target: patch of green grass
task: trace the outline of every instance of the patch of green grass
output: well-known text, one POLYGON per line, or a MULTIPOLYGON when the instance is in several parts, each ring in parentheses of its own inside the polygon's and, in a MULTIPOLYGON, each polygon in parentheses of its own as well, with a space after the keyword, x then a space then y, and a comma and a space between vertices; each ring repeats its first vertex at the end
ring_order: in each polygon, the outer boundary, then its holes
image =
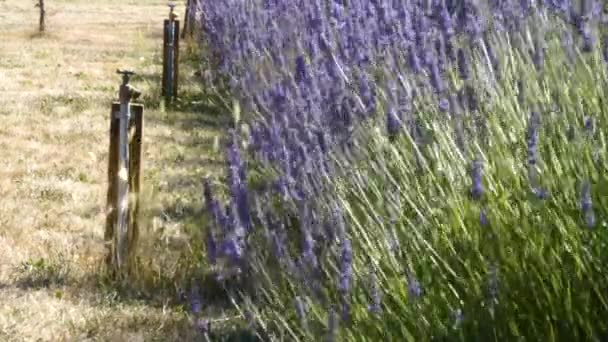
MULTIPOLYGON (((50 260, 44 258, 30 259, 23 262, 18 266, 14 270, 13 278, 15 279, 18 286, 26 288, 35 288, 65 285, 69 279, 70 273, 69 263, 60 256, 55 259, 50 260)), ((56 296, 61 297, 62 293, 57 289, 56 296)))

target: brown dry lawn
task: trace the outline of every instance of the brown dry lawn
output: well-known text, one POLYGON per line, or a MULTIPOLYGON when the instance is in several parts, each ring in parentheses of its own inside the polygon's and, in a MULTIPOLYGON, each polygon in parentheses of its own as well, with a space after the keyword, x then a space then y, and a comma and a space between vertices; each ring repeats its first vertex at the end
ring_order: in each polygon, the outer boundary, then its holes
MULTIPOLYGON (((221 168, 221 160, 213 148, 223 129, 219 116, 201 104, 185 100, 166 111, 158 99, 161 67, 162 23, 168 12, 164 1, 140 0, 47 0, 47 35, 37 37, 37 12, 32 1, 0 0, 0 341, 71 341, 100 340, 121 341, 158 340, 167 341, 188 339, 189 322, 178 306, 171 304, 176 288, 168 286, 179 282, 180 251, 187 251, 191 241, 185 232, 200 224, 201 190, 202 177, 221 168), (144 166, 144 222, 141 284, 133 283, 127 295, 104 283, 99 271, 102 257, 108 147, 109 105, 116 97, 120 78, 114 70, 128 66, 139 73, 132 83, 144 92, 145 113, 144 166)), ((200 92, 191 67, 185 64, 183 68, 185 98, 200 98, 200 92)))

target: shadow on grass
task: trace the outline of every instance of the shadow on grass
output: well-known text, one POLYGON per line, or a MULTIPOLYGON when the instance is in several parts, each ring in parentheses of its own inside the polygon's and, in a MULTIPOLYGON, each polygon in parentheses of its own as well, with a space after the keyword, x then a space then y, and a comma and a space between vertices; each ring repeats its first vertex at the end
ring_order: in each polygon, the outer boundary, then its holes
POLYGON ((197 329, 194 317, 190 312, 192 292, 190 286, 179 288, 176 284, 194 284, 201 289, 201 302, 203 306, 203 318, 214 323, 209 337, 214 341, 261 341, 242 324, 242 319, 236 316, 230 305, 227 292, 221 284, 208 274, 196 280, 185 277, 196 272, 186 266, 180 274, 184 279, 171 278, 161 275, 154 275, 147 269, 138 275, 135 281, 115 281, 99 271, 93 271, 83 276, 58 279, 52 274, 44 275, 40 271, 39 280, 45 277, 46 281, 32 281, 29 275, 17 276, 11 284, 0 283, 0 289, 16 288, 24 291, 37 290, 47 290, 50 296, 92 309, 97 308, 103 317, 85 317, 86 326, 77 328, 76 334, 84 334, 88 338, 113 339, 114 329, 119 327, 110 326, 105 318, 119 318, 121 334, 130 334, 145 331, 146 340, 157 341, 204 341, 204 337, 197 329), (223 316, 229 319, 216 319, 223 316))

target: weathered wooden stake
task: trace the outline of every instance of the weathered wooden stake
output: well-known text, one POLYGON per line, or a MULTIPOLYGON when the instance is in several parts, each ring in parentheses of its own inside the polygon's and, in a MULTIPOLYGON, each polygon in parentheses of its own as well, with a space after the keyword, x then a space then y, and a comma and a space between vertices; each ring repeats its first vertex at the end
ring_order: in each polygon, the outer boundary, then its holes
POLYGON ((194 14, 192 13, 193 9, 194 0, 188 0, 185 12, 183 29, 181 35, 181 39, 185 39, 186 38, 186 34, 190 37, 192 37, 194 32, 194 25, 193 18, 194 14))
POLYGON ((106 221, 105 239, 109 247, 106 262, 114 275, 125 275, 129 273, 133 264, 135 245, 137 241, 139 231, 138 222, 140 181, 143 127, 143 106, 130 103, 140 96, 140 92, 128 84, 130 78, 134 73, 130 71, 118 71, 123 77, 123 82, 120 87, 119 97, 120 103, 113 103, 112 108, 110 132, 110 148, 108 174, 109 186, 107 200, 108 211, 106 221))
POLYGON ((163 96, 170 99, 177 97, 178 90, 179 60, 179 20, 176 20, 177 16, 174 12, 175 4, 169 4, 170 9, 169 18, 164 21, 164 35, 163 68, 162 91, 163 96))
POLYGON ((38 2, 36 5, 36 7, 38 7, 40 11, 39 24, 39 32, 42 33, 45 31, 45 14, 46 16, 45 5, 44 0, 38 0, 38 2))

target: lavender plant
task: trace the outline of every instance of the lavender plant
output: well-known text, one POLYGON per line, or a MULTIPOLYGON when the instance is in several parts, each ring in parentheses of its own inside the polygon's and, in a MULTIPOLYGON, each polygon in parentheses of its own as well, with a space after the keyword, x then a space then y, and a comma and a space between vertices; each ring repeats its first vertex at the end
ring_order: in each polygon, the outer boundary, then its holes
POLYGON ((243 126, 231 134, 227 151, 227 203, 225 208, 208 184, 204 195, 212 221, 206 232, 209 262, 221 260, 244 273, 255 287, 256 325, 271 337, 302 341, 321 337, 357 341, 459 339, 466 340, 555 339, 605 339, 608 327, 602 320, 608 312, 606 253, 606 230, 582 228, 603 226, 606 213, 605 139, 607 67, 598 38, 606 34, 605 17, 599 1, 545 0, 541 1, 411 0, 290 0, 202 1, 198 2, 201 24, 211 54, 220 57, 218 73, 227 77, 232 94, 247 114, 243 126), (367 270, 370 263, 376 266, 371 284, 367 270), (395 241, 387 246, 387 231, 395 241), (307 297, 305 314, 302 299, 307 297))

